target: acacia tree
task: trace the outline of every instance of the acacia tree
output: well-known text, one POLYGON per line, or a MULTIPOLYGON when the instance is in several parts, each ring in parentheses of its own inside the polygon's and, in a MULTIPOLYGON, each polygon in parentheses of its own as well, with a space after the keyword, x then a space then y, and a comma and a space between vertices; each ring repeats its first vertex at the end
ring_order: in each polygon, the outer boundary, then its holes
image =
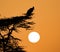
POLYGON ((32 13, 34 9, 34 7, 33 7, 29 9, 26 14, 22 16, 18 16, 5 19, 0 19, 0 32, 2 31, 6 31, 4 30, 8 29, 8 33, 5 35, 4 35, 0 33, 0 48, 0 52, 26 52, 22 49, 24 48, 18 45, 18 41, 22 41, 20 39, 16 38, 13 36, 12 37, 12 32, 15 31, 17 31, 17 28, 21 27, 19 28, 24 28, 28 30, 29 28, 30 30, 31 26, 29 26, 34 24, 34 22, 30 22, 26 20, 32 19, 32 17, 33 13, 32 13))

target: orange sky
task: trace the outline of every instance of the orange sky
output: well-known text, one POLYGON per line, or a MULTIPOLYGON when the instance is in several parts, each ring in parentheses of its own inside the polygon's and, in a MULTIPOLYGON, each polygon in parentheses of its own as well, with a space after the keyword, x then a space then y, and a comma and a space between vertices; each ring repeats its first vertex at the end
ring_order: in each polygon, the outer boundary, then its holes
POLYGON ((28 52, 60 52, 60 37, 59 39, 60 33, 59 34, 60 27, 59 29, 60 25, 60 19, 59 21, 60 17, 60 14, 59 16, 60 12, 60 8, 59 5, 60 7, 59 0, 0 0, 0 14, 1 14, 0 18, 7 17, 5 18, 13 16, 22 15, 25 13, 26 13, 26 12, 30 7, 34 6, 35 8, 34 14, 32 19, 36 24, 32 26, 32 29, 34 30, 27 30, 27 31, 24 29, 20 29, 22 30, 18 29, 20 31, 18 33, 14 32, 13 33, 15 36, 22 39, 22 45, 23 45, 25 50, 28 52), (29 33, 33 31, 36 31, 40 34, 41 38, 39 42, 35 44, 30 43, 28 40, 28 38, 27 38, 29 33))

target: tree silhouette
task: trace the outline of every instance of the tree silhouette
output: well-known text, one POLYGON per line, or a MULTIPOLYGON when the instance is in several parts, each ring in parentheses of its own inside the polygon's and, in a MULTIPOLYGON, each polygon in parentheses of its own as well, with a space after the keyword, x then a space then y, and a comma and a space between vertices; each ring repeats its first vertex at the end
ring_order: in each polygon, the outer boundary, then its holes
POLYGON ((26 14, 22 16, 18 16, 5 19, 0 19, 0 52, 25 52, 25 50, 23 50, 23 47, 18 45, 18 41, 22 41, 20 39, 16 38, 13 36, 12 37, 12 32, 15 31, 17 32, 17 28, 20 28, 18 27, 23 28, 24 28, 28 30, 32 27, 29 25, 33 25, 34 23, 35 22, 30 22, 26 20, 33 18, 32 17, 33 13, 32 13, 34 9, 34 7, 33 7, 29 9, 26 14), (5 35, 2 34, 1 31, 6 31, 4 30, 8 29, 8 33, 5 35))

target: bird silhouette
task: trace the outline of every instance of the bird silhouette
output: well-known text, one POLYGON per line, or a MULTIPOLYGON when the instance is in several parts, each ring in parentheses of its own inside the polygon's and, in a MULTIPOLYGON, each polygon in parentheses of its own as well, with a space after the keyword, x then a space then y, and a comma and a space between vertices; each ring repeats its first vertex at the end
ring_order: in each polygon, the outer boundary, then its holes
POLYGON ((32 13, 34 9, 34 5, 33 7, 29 9, 25 15, 30 16, 34 14, 32 13))

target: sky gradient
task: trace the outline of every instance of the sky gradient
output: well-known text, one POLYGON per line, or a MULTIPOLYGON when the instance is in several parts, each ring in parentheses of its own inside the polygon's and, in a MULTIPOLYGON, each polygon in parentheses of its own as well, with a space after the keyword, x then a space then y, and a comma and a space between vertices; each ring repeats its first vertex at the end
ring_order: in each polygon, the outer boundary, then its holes
POLYGON ((35 7, 34 14, 32 17, 33 17, 32 20, 33 21, 37 24, 34 24, 32 27, 33 30, 27 30, 27 31, 24 29, 20 29, 19 27, 18 31, 19 29, 18 33, 14 32, 13 33, 14 36, 19 38, 22 39, 21 45, 25 47, 23 48, 28 52, 60 52, 60 36, 59 38, 60 34, 60 31, 59 33, 60 27, 60 19, 59 21, 60 17, 60 7, 58 6, 60 6, 59 2, 60 2, 59 0, 0 0, 0 18, 10 18, 8 17, 23 15, 25 12, 26 14, 26 11, 30 8, 34 6, 35 7), (33 31, 34 31, 35 31, 39 33, 41 37, 40 41, 38 43, 34 44, 28 41, 28 34, 33 31))

